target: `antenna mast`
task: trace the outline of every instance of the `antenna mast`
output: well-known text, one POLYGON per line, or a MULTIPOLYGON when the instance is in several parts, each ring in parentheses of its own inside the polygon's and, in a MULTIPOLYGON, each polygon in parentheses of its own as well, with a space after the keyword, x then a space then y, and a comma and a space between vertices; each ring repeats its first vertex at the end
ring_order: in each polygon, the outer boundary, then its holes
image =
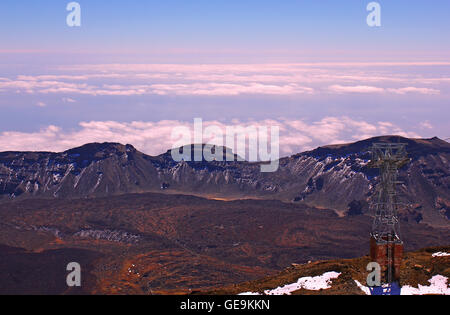
POLYGON ((372 261, 379 263, 384 274, 383 281, 388 284, 399 280, 399 271, 403 254, 403 243, 400 237, 399 229, 398 210, 398 206, 396 190, 398 169, 410 162, 406 150, 406 144, 402 143, 375 143, 372 148, 372 159, 368 166, 380 169, 380 182, 377 191, 377 201, 371 205, 375 208, 375 217, 373 223, 371 237, 371 255, 372 261))

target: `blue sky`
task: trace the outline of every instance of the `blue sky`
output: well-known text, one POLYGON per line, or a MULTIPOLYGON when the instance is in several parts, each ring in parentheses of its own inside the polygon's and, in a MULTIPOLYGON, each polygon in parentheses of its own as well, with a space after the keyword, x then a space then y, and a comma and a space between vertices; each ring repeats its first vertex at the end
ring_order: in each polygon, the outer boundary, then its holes
POLYGON ((155 154, 166 149, 167 138, 156 146, 156 139, 142 133, 168 132, 171 125, 190 123, 197 117, 227 125, 233 122, 266 124, 275 122, 283 126, 285 142, 284 155, 323 144, 355 140, 376 134, 391 133, 421 137, 450 137, 449 116, 450 86, 450 18, 450 2, 445 0, 427 1, 379 1, 382 9, 382 27, 372 28, 366 24, 368 0, 242 1, 155 1, 79 0, 82 10, 82 27, 69 28, 66 24, 66 6, 69 1, 49 1, 1 0, 0 8, 0 150, 60 150, 89 141, 126 141, 149 153, 155 154))
POLYGON ((61 0, 41 1, 3 0, 0 4, 0 34, 3 50, 32 50, 54 52, 129 53, 133 54, 177 52, 213 52, 230 51, 248 53, 278 51, 294 52, 306 54, 319 52, 324 57, 342 59, 333 52, 352 51, 363 52, 368 55, 359 58, 373 58, 380 55, 387 59, 394 57, 388 53, 409 52, 415 57, 423 57, 419 53, 425 51, 445 57, 450 48, 447 35, 450 30, 448 15, 450 3, 444 0, 430 1, 415 0, 379 1, 382 7, 382 27, 377 29, 367 27, 365 22, 367 1, 363 0, 336 1, 332 0, 276 1, 253 0, 237 1, 212 1, 204 0, 182 1, 128 1, 108 0, 78 1, 82 8, 82 28, 70 29, 65 26, 66 6, 69 1, 61 0))

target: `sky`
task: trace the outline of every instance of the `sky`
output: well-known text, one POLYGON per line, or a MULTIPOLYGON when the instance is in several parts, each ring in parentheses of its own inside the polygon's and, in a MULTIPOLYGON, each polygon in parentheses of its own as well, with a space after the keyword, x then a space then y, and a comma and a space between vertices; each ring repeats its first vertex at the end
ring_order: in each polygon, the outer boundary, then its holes
POLYGON ((431 137, 450 138, 449 116, 450 94, 450 2, 446 0, 378 1, 381 7, 381 27, 368 27, 367 20, 367 0, 278 1, 228 0, 155 1, 81 0, 81 27, 69 27, 66 23, 68 0, 1 0, 0 8, 0 150, 43 150, 60 151, 86 143, 108 141, 130 143, 148 154, 159 154, 170 148, 171 132, 178 125, 192 126, 194 118, 202 118, 206 125, 280 126, 281 154, 288 155, 328 144, 353 141, 384 134, 395 134, 411 137, 431 137))

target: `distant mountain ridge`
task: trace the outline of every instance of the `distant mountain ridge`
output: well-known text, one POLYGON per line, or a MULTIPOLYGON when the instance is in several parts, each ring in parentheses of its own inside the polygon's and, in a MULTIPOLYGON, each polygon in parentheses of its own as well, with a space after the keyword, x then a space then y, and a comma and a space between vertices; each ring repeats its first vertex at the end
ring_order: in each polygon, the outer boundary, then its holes
POLYGON ((0 152, 0 200, 35 198, 89 198, 131 193, 158 192, 192 194, 214 198, 233 199, 245 198, 272 199, 309 204, 316 207, 334 209, 340 213, 353 215, 367 212, 370 199, 375 191, 378 171, 366 167, 370 154, 369 150, 372 144, 378 142, 405 142, 412 162, 401 171, 399 179, 405 183, 398 188, 408 206, 402 210, 402 218, 409 221, 424 222, 441 226, 448 226, 450 217, 450 144, 437 138, 427 139, 411 139, 395 136, 382 136, 347 144, 326 146, 280 159, 280 169, 274 173, 261 173, 259 164, 244 161, 224 162, 174 162, 169 152, 156 156, 150 156, 136 150, 133 146, 114 143, 92 143, 60 153, 42 152, 0 152))

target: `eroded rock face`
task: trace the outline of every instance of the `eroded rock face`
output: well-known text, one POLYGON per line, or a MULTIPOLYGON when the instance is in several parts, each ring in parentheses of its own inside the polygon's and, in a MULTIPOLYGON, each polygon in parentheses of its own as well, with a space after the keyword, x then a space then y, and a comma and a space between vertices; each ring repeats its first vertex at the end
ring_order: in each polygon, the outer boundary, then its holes
MULTIPOLYGON (((344 215, 348 212, 351 202, 363 205, 357 212, 366 213, 371 199, 375 192, 378 170, 366 168, 370 157, 369 149, 374 142, 405 142, 412 162, 400 171, 399 180, 404 183, 398 187, 405 205, 414 204, 414 218, 438 225, 448 225, 450 192, 450 144, 437 138, 416 140, 397 137, 378 137, 350 144, 329 146, 281 159, 278 171, 274 173, 261 173, 259 163, 237 162, 174 162, 169 152, 156 157, 146 155, 138 151, 132 146, 112 143, 90 144, 61 153, 35 152, 10 152, 0 153, 0 199, 5 200, 28 198, 76 198, 108 196, 127 193, 165 191, 228 199, 241 198, 262 198, 305 203, 318 207, 333 209, 344 215)), ((408 211, 408 216, 413 219, 408 211)))

